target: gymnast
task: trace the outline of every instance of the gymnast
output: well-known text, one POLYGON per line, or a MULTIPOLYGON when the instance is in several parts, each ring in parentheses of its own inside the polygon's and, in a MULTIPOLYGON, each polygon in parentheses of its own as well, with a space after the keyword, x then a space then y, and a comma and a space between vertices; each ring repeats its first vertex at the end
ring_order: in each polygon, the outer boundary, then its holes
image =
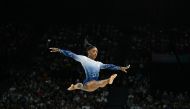
POLYGON ((97 79, 99 78, 99 75, 100 69, 120 70, 126 73, 127 73, 127 69, 131 68, 129 64, 127 67, 122 67, 111 64, 103 64, 102 62, 96 61, 95 60, 97 56, 98 52, 98 49, 94 46, 90 44, 89 45, 87 48, 87 56, 82 55, 78 55, 70 51, 64 49, 56 48, 49 48, 50 50, 50 52, 57 52, 63 54, 68 57, 72 58, 77 61, 80 62, 84 69, 86 77, 82 84, 81 83, 71 84, 71 85, 67 90, 71 91, 74 90, 78 89, 89 92, 92 92, 99 88, 103 88, 104 87, 108 84, 112 84, 117 75, 118 74, 114 74, 112 75, 107 79, 101 80, 97 79))

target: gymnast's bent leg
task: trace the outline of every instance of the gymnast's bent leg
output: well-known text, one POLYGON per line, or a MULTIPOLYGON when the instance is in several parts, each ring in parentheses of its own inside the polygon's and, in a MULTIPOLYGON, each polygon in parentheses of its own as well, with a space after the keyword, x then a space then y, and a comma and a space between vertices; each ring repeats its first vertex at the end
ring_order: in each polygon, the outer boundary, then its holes
POLYGON ((108 84, 112 84, 114 79, 116 78, 117 74, 114 74, 110 76, 110 78, 103 80, 98 81, 98 83, 99 87, 103 88, 104 87, 108 84))

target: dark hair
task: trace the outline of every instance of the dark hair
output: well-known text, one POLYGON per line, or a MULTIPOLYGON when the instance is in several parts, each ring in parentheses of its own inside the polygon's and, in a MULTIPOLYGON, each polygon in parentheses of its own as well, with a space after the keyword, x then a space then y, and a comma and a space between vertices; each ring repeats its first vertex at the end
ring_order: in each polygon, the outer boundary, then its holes
POLYGON ((88 42, 86 38, 85 38, 84 42, 84 46, 86 49, 86 51, 88 51, 94 48, 95 48, 97 47, 93 45, 88 42))
POLYGON ((86 47, 87 52, 88 51, 94 48, 96 48, 96 46, 90 45, 86 47))

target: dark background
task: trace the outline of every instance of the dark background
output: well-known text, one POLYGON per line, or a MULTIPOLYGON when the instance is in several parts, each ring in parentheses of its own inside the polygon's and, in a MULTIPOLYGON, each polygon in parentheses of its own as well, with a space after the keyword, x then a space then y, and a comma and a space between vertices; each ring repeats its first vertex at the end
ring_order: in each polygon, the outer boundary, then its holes
POLYGON ((17 1, 1 3, 1 18, 4 18, 4 20, 17 22, 18 21, 26 22, 27 21, 32 22, 49 24, 51 22, 55 22, 59 23, 64 22, 75 23, 82 22, 95 23, 93 22, 111 23, 118 24, 122 26, 130 23, 141 24, 145 23, 162 24, 189 24, 189 7, 187 1, 183 0, 178 1, 176 0, 164 0, 154 1, 148 0, 144 1, 133 0, 129 1, 103 1, 99 2, 79 1, 72 1, 50 2, 46 1, 46 2, 21 1, 17 2, 17 1))
MULTIPOLYGON (((130 30, 130 26, 135 25, 140 25, 151 24, 153 28, 157 28, 162 26, 166 26, 170 27, 174 26, 178 27, 179 26, 188 26, 190 22, 189 19, 189 8, 188 3, 184 0, 177 1, 169 0, 165 0, 153 1, 149 0, 144 1, 133 0, 129 1, 104 1, 100 2, 78 1, 48 2, 19 1, 5 2, 1 3, 1 23, 8 23, 21 24, 19 25, 25 24, 29 25, 28 29, 31 33, 31 37, 28 37, 26 44, 28 48, 21 46, 21 51, 17 52, 18 56, 26 59, 18 60, 14 64, 21 63, 25 63, 27 57, 37 54, 37 50, 35 48, 34 43, 38 43, 38 37, 41 37, 44 31, 46 31, 53 24, 68 24, 72 25, 79 24, 112 24, 119 28, 122 32, 127 34, 130 30)), ((172 81, 171 84, 177 84, 188 80, 187 72, 188 68, 170 67, 175 71, 179 72, 170 72, 169 76, 173 75, 169 81, 172 81), (181 69, 187 73, 181 73, 179 69, 181 69), (174 69, 177 68, 178 70, 174 69)), ((160 73, 158 73, 159 77, 155 76, 154 80, 158 80, 165 77, 160 73)), ((2 49, 6 49, 6 41, 1 43, 4 47, 2 45, 2 49)), ((179 66, 179 62, 176 62, 175 66, 179 66)), ((9 58, 4 54, 5 58, 1 57, 2 59, 9 58)), ((158 65, 162 68, 163 64, 158 65)), ((150 67, 150 69, 155 69, 154 67, 150 67)), ((7 63, 6 61, 3 63, 7 63)))
MULTIPOLYGON (((0 47, 1 45, 1 63, 1 74, 0 72, 1 80, 1 87, 8 87, 14 82, 11 80, 7 86, 5 84, 10 77, 9 70, 13 67, 20 69, 29 69, 33 64, 33 57, 38 56, 40 49, 37 49, 37 45, 42 42, 38 39, 41 39, 42 35, 53 25, 65 24, 74 27, 78 24, 109 24, 113 25, 127 35, 121 39, 121 43, 119 47, 118 46, 118 51, 122 51, 125 50, 124 52, 118 52, 118 60, 117 59, 118 64, 124 64, 123 60, 119 58, 121 56, 124 54, 130 54, 130 51, 126 50, 124 45, 128 42, 123 40, 128 38, 127 34, 131 32, 131 27, 136 26, 141 26, 149 24, 151 25, 151 28, 155 29, 164 27, 167 28, 174 27, 189 30, 190 26, 189 13, 190 8, 188 3, 184 0, 161 0, 155 1, 149 0, 145 0, 115 1, 112 0, 108 1, 95 2, 83 1, 72 1, 52 2, 48 1, 44 2, 24 1, 8 1, 0 3, 0 12, 1 24, 11 23, 15 25, 20 25, 23 29, 23 31, 27 31, 30 35, 29 35, 23 39, 17 39, 19 40, 23 40, 23 44, 17 45, 18 49, 15 53, 11 55, 6 53, 9 41, 13 39, 1 36, 0 47)), ((185 59, 186 61, 181 60, 180 55, 174 52, 174 62, 161 62, 157 61, 150 56, 153 59, 146 66, 145 71, 149 73, 147 74, 150 79, 150 84, 151 90, 158 89, 180 91, 189 90, 189 81, 190 83, 189 74, 189 58, 185 59)), ((171 47, 170 51, 174 50, 171 47)), ((187 51, 187 56, 190 53, 187 51)), ((170 37, 172 40, 172 33, 170 37)))

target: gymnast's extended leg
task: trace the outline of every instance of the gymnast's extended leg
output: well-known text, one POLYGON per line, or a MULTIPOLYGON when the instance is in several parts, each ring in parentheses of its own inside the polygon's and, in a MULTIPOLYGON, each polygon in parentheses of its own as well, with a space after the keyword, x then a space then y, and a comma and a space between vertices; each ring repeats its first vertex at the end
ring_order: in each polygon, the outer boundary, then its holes
POLYGON ((97 81, 93 80, 84 85, 85 84, 80 83, 74 84, 76 85, 71 84, 71 85, 68 89, 69 91, 79 89, 85 91, 91 92, 94 91, 100 87, 101 88, 105 87, 107 84, 112 84, 114 79, 116 78, 117 74, 112 74, 114 75, 110 76, 110 78, 103 80, 97 81))

